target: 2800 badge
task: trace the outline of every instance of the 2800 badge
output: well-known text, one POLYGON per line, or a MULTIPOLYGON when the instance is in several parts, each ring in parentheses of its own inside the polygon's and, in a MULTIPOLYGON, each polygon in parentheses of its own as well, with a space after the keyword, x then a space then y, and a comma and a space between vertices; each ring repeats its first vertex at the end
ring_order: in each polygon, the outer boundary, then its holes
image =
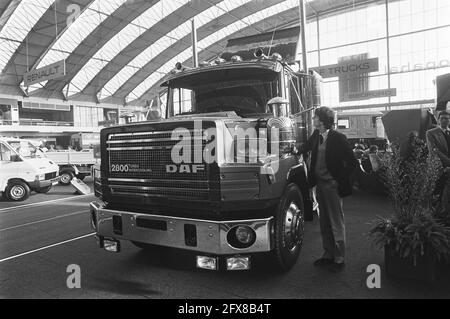
POLYGON ((111 165, 111 172, 129 172, 130 170, 130 169, 129 165, 119 165, 121 164, 113 165, 115 164, 111 165))

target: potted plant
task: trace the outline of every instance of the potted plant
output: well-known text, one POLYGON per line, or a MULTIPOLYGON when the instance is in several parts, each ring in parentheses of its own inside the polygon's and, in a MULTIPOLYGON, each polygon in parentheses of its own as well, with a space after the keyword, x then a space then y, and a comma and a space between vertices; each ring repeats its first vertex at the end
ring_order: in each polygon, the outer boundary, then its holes
POLYGON ((375 245, 385 249, 385 265, 386 271, 389 276, 433 282, 439 277, 442 262, 450 260, 450 228, 443 223, 436 215, 433 205, 433 195, 437 181, 442 171, 442 166, 437 158, 429 156, 425 143, 418 141, 407 157, 402 156, 399 145, 392 145, 392 152, 383 157, 383 179, 389 191, 389 195, 393 206, 393 215, 389 218, 379 217, 370 233, 375 245))
POLYGON ((448 226, 450 226, 450 178, 449 178, 445 187, 443 195, 442 200, 440 201, 436 204, 436 208, 434 213, 436 218, 444 224, 448 226))
MULTIPOLYGON (((441 223, 447 226, 448 227, 450 227, 450 177, 447 182, 447 184, 444 190, 443 196, 441 201, 437 203, 436 208, 434 211, 434 217, 441 223)), ((443 269, 450 273, 450 259, 446 259, 448 260, 443 260, 443 269)))

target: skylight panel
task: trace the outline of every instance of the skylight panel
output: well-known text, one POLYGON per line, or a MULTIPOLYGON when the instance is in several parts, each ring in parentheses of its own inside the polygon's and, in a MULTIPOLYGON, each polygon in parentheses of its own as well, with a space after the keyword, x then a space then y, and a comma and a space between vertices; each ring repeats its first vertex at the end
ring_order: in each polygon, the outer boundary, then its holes
POLYGON ((48 65, 67 58, 104 20, 128 0, 95 0, 67 29, 58 39, 40 62, 38 68, 48 65))
MULTIPOLYGON (((141 53, 126 66, 117 73, 103 88, 112 95, 127 81, 140 70, 140 68, 144 66, 163 52, 175 43, 187 36, 192 32, 191 21, 187 21, 182 24, 158 40, 141 53)), ((203 11, 194 17, 198 28, 199 28, 239 7, 240 7, 250 2, 252 0, 236 0, 234 1, 223 1, 214 6, 203 11)))
MULTIPOLYGON (((198 43, 199 50, 203 50, 215 43, 219 42, 229 36, 246 27, 257 23, 263 20, 279 14, 279 13, 298 7, 298 0, 287 0, 253 14, 245 18, 227 26, 210 35, 198 43)), ((127 98, 127 100, 133 100, 142 97, 145 93, 151 89, 168 73, 172 70, 177 62, 183 61, 183 62, 192 57, 192 48, 189 48, 173 58, 152 74, 132 91, 127 98)))
POLYGON ((7 21, 0 33, 0 37, 2 44, 2 48, 0 51, 0 70, 4 69, 20 45, 25 39, 35 25, 50 7, 54 2, 54 0, 42 0, 38 1, 32 0, 22 0, 7 21))
POLYGON ((176 11, 184 5, 188 4, 189 0, 163 0, 158 2, 139 16, 108 41, 86 64, 71 81, 82 91, 102 69, 123 50, 145 32, 159 22, 165 17, 176 11))

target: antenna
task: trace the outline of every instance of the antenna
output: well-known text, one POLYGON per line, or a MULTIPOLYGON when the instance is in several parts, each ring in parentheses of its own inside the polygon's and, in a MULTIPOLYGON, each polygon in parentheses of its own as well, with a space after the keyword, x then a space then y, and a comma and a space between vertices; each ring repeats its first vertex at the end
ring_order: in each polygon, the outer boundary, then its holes
POLYGON ((271 55, 271 51, 273 44, 275 36, 278 26, 278 20, 277 20, 275 28, 273 32, 272 38, 271 41, 269 48, 268 55, 269 56, 271 55))

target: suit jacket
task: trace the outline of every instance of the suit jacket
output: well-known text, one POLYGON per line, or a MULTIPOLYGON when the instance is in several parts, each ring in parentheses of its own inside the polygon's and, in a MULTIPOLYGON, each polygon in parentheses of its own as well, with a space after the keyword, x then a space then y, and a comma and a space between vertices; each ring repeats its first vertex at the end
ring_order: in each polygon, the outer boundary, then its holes
POLYGON ((450 159, 448 146, 446 138, 441 128, 437 127, 427 132, 427 141, 428 147, 430 154, 437 155, 440 159, 444 167, 450 167, 450 159))
MULTIPOLYGON (((328 171, 339 186, 339 195, 342 197, 346 197, 352 195, 353 185, 351 184, 350 177, 358 163, 350 144, 347 139, 346 136, 334 130, 330 130, 328 134, 326 153, 326 163, 328 171)), ((310 186, 313 187, 317 185, 317 180, 315 174, 315 170, 320 140, 320 133, 317 129, 309 140, 302 146, 301 153, 306 156, 311 151, 311 161, 309 179, 310 186)))

